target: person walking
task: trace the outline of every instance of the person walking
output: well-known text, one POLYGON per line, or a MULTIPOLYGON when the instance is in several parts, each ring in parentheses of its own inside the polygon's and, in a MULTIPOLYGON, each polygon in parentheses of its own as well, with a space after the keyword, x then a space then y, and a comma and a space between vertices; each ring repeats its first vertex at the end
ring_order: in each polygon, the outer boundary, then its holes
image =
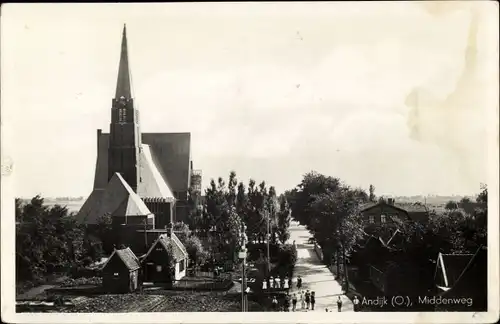
POLYGON ((285 277, 283 284, 283 288, 288 292, 290 287, 289 285, 289 281, 288 277, 285 277))
POLYGON ((284 306, 284 312, 289 312, 290 304, 290 297, 288 293, 285 295, 284 306))
POLYGON ((281 282, 280 278, 275 278, 275 288, 279 290, 280 288, 280 284, 281 282))
POLYGON ((299 291, 302 287, 302 279, 300 275, 297 277, 297 287, 299 291))
POLYGON ((313 290, 311 293, 311 309, 314 310, 315 302, 315 293, 313 290))
POLYGON ((297 301, 297 297, 295 293, 294 292, 292 299, 292 311, 295 312, 296 310, 297 301))
POLYGON ((271 302, 272 306, 272 310, 274 311, 277 311, 278 307, 278 302, 275 295, 274 297, 273 295, 272 304, 271 302))
POLYGON ((310 306, 310 293, 308 289, 305 294, 306 309, 308 310, 310 306))
POLYGON ((293 283, 292 278, 291 276, 288 280, 288 284, 290 290, 291 289, 293 288, 293 283))
POLYGON ((357 296, 354 296, 353 303, 353 308, 354 312, 357 312, 359 307, 360 302, 357 296))
POLYGON ((301 309, 304 309, 305 307, 305 303, 304 292, 302 291, 301 290, 300 295, 301 309))
POLYGON ((274 287, 274 278, 271 276, 269 280, 269 285, 270 289, 273 289, 274 287))
POLYGON ((338 308, 338 312, 341 312, 342 306, 342 301, 340 296, 338 296, 337 304, 338 308))

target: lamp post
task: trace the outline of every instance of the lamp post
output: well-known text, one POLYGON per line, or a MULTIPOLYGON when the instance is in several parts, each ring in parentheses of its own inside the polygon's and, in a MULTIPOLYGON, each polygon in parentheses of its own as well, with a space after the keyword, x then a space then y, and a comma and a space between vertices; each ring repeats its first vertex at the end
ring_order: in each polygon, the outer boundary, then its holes
POLYGON ((239 258, 242 259, 242 277, 241 286, 242 308, 242 312, 246 312, 246 300, 245 296, 246 292, 246 259, 247 251, 246 246, 247 242, 246 227, 243 223, 242 227, 241 240, 241 249, 239 253, 239 258))
POLYGON ((270 248, 269 244, 270 238, 270 227, 269 216, 269 212, 266 212, 267 216, 267 236, 266 240, 267 238, 266 244, 267 242, 267 274, 269 277, 270 269, 270 248))

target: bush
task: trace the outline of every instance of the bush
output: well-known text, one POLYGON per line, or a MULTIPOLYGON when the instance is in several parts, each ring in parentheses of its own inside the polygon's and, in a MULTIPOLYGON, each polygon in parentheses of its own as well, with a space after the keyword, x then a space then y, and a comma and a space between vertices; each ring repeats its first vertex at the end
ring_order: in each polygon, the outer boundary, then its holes
POLYGON ((65 281, 60 285, 63 287, 75 287, 89 285, 101 285, 102 283, 102 278, 100 277, 92 277, 88 278, 82 277, 81 278, 73 279, 71 278, 65 281))

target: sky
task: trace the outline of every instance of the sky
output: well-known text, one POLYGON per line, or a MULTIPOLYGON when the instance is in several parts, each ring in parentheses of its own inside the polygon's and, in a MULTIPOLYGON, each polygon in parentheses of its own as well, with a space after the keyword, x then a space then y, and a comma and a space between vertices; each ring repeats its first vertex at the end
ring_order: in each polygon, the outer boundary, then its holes
POLYGON ((142 132, 191 132, 194 167, 203 171, 203 186, 207 186, 210 178, 227 177, 232 169, 245 184, 251 178, 275 186, 278 192, 295 187, 304 174, 312 170, 339 178, 352 186, 367 189, 373 183, 378 195, 476 194, 481 183, 489 183, 491 162, 498 154, 498 17, 497 2, 455 2, 294 3, 80 4, 9 4, 2 6, 1 34, 2 140, 2 163, 12 162, 16 196, 87 196, 92 190, 97 150, 96 128, 109 132, 111 101, 115 92, 122 28, 126 22, 134 98, 141 115, 142 132))

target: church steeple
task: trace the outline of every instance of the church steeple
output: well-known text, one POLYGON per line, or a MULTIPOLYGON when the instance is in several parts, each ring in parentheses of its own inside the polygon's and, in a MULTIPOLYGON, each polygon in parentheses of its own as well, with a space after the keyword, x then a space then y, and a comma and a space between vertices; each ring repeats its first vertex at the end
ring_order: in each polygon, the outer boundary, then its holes
POLYGON ((115 98, 112 101, 110 131, 110 136, 108 152, 108 182, 116 172, 120 173, 126 182, 137 192, 137 187, 141 180, 141 163, 140 159, 141 143, 141 135, 139 123, 139 113, 134 106, 134 98, 132 98, 130 73, 128 61, 128 55, 126 31, 125 25, 123 29, 120 60, 115 98))
POLYGON ((118 98, 124 97, 128 99, 132 99, 131 82, 128 55, 127 37, 126 32, 126 25, 124 24, 122 36, 121 49, 120 59, 119 66, 115 99, 120 99, 118 98))

